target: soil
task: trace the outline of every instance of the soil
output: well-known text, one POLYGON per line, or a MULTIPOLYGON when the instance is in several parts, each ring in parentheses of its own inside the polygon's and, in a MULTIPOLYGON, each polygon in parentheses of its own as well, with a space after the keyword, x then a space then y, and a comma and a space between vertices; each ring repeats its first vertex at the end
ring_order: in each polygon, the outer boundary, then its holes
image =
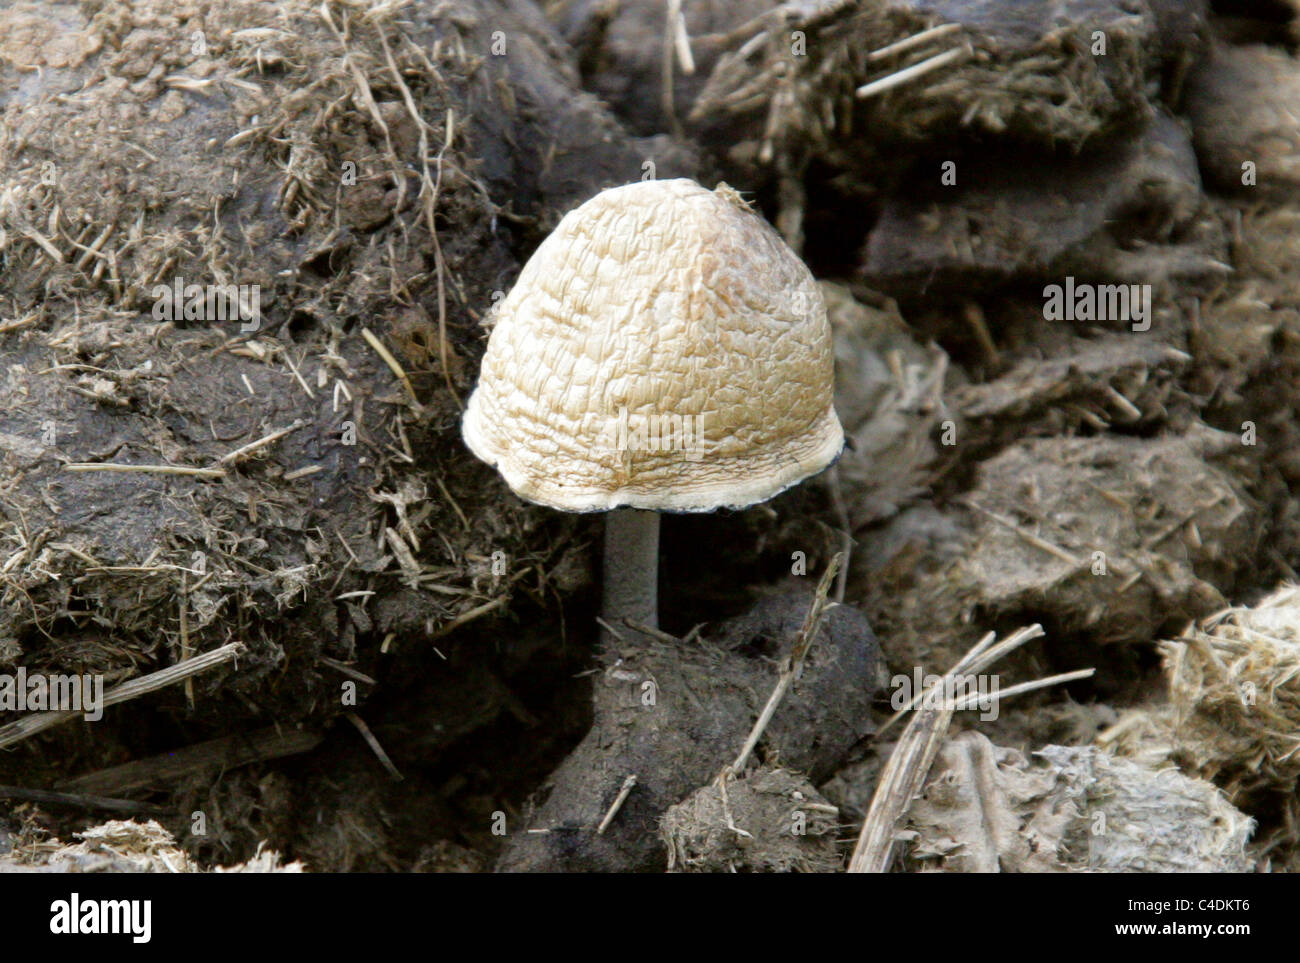
MULTIPOLYGON (((1208 3, 1076 1, 1033 16, 1016 2, 682 0, 690 70, 661 5, 579 0, 431 0, 360 4, 333 0, 19 0, 0 16, 0 674, 94 674, 108 689, 237 642, 237 655, 177 683, 8 742, 21 713, 0 712, 0 848, 89 870, 175 853, 188 867, 326 871, 823 871, 845 866, 891 745, 872 735, 890 716, 890 678, 948 669, 984 635, 1041 623, 1047 634, 997 667, 1006 685, 1091 667, 1093 676, 1020 695, 985 732, 1004 750, 958 735, 939 765, 1003 771, 1013 811, 1047 775, 1025 771, 1032 752, 1127 780, 1133 763, 1093 754, 1092 739, 1127 713, 1162 713, 1170 687, 1159 644, 1225 607, 1257 604, 1300 570, 1300 130, 1286 92, 1300 90, 1300 19, 1225 16, 1208 3), (746 512, 663 517, 660 635, 598 642, 600 520, 525 504, 460 442, 459 415, 476 378, 491 308, 559 217, 603 188, 645 177, 724 180, 753 200, 820 279, 836 341, 836 405, 850 445, 834 469, 746 512), (1147 284, 1150 318, 1048 317, 1046 287, 1147 284), (260 316, 158 310, 179 284, 257 286, 260 316), (809 653, 743 771, 726 772, 801 642, 809 653), (820 574, 845 547, 846 575, 811 633, 801 636, 820 574), (947 64, 863 98, 855 90, 950 48, 947 64), (871 54, 943 22, 959 25, 910 50, 871 54), (122 845, 89 867, 89 844, 55 845, 85 833, 122 845), (795 810, 808 819, 796 843, 780 829, 795 810)), ((1295 806, 1191 766, 1169 813, 1219 813, 1211 779, 1257 827, 1252 841, 1211 868, 1295 867, 1295 806)), ((933 868, 961 818, 918 806, 920 838, 899 868, 933 868)), ((1098 857, 1113 871, 1127 852, 1121 839, 1098 857)))

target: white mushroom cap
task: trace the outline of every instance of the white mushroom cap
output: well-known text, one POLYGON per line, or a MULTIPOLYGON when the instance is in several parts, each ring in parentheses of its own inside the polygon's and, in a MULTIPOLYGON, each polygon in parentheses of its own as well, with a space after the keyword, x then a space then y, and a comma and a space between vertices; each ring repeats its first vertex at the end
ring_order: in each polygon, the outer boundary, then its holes
POLYGON ((675 511, 703 511, 761 503, 833 463, 843 447, 843 432, 832 405, 833 349, 822 296, 809 270, 766 223, 725 183, 712 193, 689 179, 640 182, 604 191, 565 216, 525 265, 513 290, 495 308, 496 321, 462 425, 463 438, 475 455, 496 467, 514 491, 527 500, 567 511, 602 511, 622 507, 675 511))

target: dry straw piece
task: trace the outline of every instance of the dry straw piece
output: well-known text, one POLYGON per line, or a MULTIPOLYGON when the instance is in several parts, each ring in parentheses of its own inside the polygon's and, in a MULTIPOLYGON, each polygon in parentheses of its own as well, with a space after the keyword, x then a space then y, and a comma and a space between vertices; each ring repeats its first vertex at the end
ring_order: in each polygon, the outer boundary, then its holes
POLYGON ((306 869, 301 862, 283 863, 278 853, 261 845, 251 860, 234 866, 209 868, 195 862, 179 845, 170 832, 156 821, 111 820, 75 833, 80 842, 66 843, 54 838, 20 843, 11 853, 0 857, 0 873, 164 873, 171 874, 212 872, 225 873, 301 873, 306 869))
POLYGON ((1235 799, 1238 791, 1269 785, 1285 790, 1293 789, 1300 774, 1300 586, 1286 584, 1252 607, 1230 607, 1192 626, 1182 638, 1160 643, 1174 712, 1174 751, 1206 778, 1215 780, 1235 799))

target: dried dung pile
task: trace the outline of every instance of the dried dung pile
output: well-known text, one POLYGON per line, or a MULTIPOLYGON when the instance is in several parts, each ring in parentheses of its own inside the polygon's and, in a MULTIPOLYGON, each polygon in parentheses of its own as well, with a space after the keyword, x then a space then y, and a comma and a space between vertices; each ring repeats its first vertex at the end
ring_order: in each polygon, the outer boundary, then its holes
POLYGON ((1253 606, 1231 607, 1190 626, 1182 636, 1160 643, 1169 685, 1168 752, 1185 770, 1220 785, 1236 805, 1269 821, 1256 845, 1262 853, 1283 861, 1295 859, 1299 813, 1295 796, 1300 780, 1300 608, 1300 587, 1285 585, 1253 606))
POLYGON ((1166 627, 1215 610, 1240 558, 1256 549, 1260 520, 1232 473, 1213 463, 1236 452, 1236 438, 1202 427, 1185 435, 1164 435, 1157 442, 1112 436, 1031 439, 1012 444, 982 463, 976 480, 948 514, 917 509, 899 514, 884 527, 862 586, 876 602, 872 607, 901 664, 946 669, 975 640, 981 624, 1019 624, 1039 620, 1051 629, 1053 660, 1066 664, 1095 657, 1094 647, 1148 642, 1166 627))
POLYGON ((879 309, 858 301, 844 285, 823 281, 821 285, 836 345, 836 409, 850 443, 835 468, 843 485, 840 501, 850 528, 856 529, 893 516, 901 506, 920 498, 939 469, 941 445, 935 439, 951 412, 943 390, 950 370, 948 356, 936 344, 921 347, 892 302, 879 309))
MULTIPOLYGON (((665 857, 659 830, 660 819, 675 804, 714 778, 738 753, 778 678, 774 667, 793 648, 812 599, 803 595, 776 595, 762 601, 748 613, 721 624, 696 643, 629 637, 604 654, 605 665, 594 685, 595 718, 588 735, 546 782, 537 809, 527 815, 527 832, 512 831, 498 868, 509 871, 601 870, 622 871, 662 868, 665 857), (622 803, 611 809, 630 775, 635 787, 622 803)), ((878 651, 870 626, 851 605, 828 607, 801 673, 795 695, 781 703, 763 735, 763 752, 799 772, 825 779, 843 755, 870 728, 870 707, 877 685, 878 651)), ((695 850, 709 845, 693 837, 708 830, 670 821, 662 831, 694 854, 683 861, 699 859, 716 870, 727 857, 695 850)), ((748 784, 761 810, 765 804, 761 782, 748 784)), ((697 802, 707 809, 713 804, 701 796, 697 802)))
POLYGON ((908 811, 906 833, 915 870, 957 872, 1246 872, 1252 868, 1245 847, 1253 822, 1230 805, 1221 792, 1206 781, 1154 769, 1086 747, 1049 745, 1034 753, 1042 762, 1034 764, 1018 751, 998 747, 980 733, 966 733, 950 739, 941 750, 925 790, 908 811))
POLYGON ((1294 106, 1300 98, 1300 70, 1295 57, 1282 50, 1261 45, 1233 46, 1216 43, 1206 58, 1188 75, 1187 110, 1193 126, 1197 153, 1204 173, 1217 189, 1240 195, 1252 187, 1262 187, 1264 195, 1296 197, 1300 187, 1300 128, 1294 115, 1294 106))
POLYGON ((98 723, 0 709, 0 835, 19 841, 3 862, 114 870, 235 866, 351 871, 833 871, 858 864, 852 838, 873 827, 877 785, 909 740, 879 728, 932 711, 899 703, 901 679, 945 671, 1001 634, 1041 640, 1005 653, 1002 688, 1025 683, 992 720, 949 706, 915 797, 890 812, 888 869, 964 871, 1242 870, 1296 866, 1294 666, 1300 539, 1300 126, 1291 107, 1300 84, 1300 19, 1165 0, 788 0, 648 4, 583 0, 20 1, 0 14, 0 671, 90 674, 113 700, 98 723), (817 277, 835 340, 836 404, 850 446, 827 474, 748 511, 663 519, 662 630, 596 641, 597 520, 524 504, 464 448, 458 427, 496 304, 558 218, 608 185, 679 176, 727 181, 776 226, 817 277), (156 821, 95 825, 102 810, 156 821))
POLYGON ((761 768, 742 778, 704 787, 665 813, 660 829, 669 852, 669 872, 832 872, 839 868, 841 857, 835 839, 837 809, 796 773, 761 768))
POLYGON ((1297 865, 1297 816, 1295 798, 1300 766, 1297 762, 1295 675, 1299 664, 1300 590, 1286 583, 1251 606, 1231 606, 1190 624, 1179 634, 1159 644, 1168 696, 1127 711, 1094 740, 1100 748, 1148 766, 1163 768, 1177 766, 1186 775, 1215 783, 1233 805, 1256 820, 1258 828, 1247 850, 1257 864, 1286 872, 1297 865))
POLYGON ((847 200, 856 208, 885 200, 895 191, 908 195, 930 179, 920 165, 937 167, 940 160, 961 165, 987 155, 987 137, 1057 155, 1058 162, 1090 141, 1128 136, 1145 125, 1157 107, 1164 76, 1180 76, 1202 45, 1207 3, 1124 3, 1096 0, 1054 6, 899 0, 748 0, 744 4, 685 0, 671 22, 665 6, 583 0, 551 0, 546 12, 576 53, 588 88, 598 92, 636 132, 683 131, 704 146, 706 161, 730 182, 758 187, 774 196, 775 222, 795 249, 854 228, 834 213, 847 200), (829 211, 808 196, 810 189, 825 196, 829 211))
MULTIPOLYGON (((488 472, 461 454, 458 405, 471 383, 483 315, 529 249, 567 207, 605 185, 636 177, 650 155, 665 175, 693 173, 691 150, 664 137, 634 139, 587 93, 539 12, 520 4, 387 5, 221 2, 63 4, 19 3, 0 16, 0 227, 3 376, 0 380, 0 665, 38 674, 92 673, 111 686, 238 639, 239 656, 144 701, 109 710, 101 725, 53 728, 0 761, 0 782, 52 783, 182 746, 196 747, 184 772, 163 765, 101 779, 111 792, 175 791, 214 813, 210 836, 185 842, 207 858, 271 838, 311 850, 317 868, 384 865, 388 829, 379 798, 353 829, 333 797, 362 798, 338 780, 333 792, 213 779, 232 758, 245 765, 318 748, 331 719, 353 714, 380 683, 388 696, 369 717, 398 758, 421 759, 505 718, 536 723, 508 678, 535 679, 542 708, 559 697, 551 673, 569 678, 577 653, 553 649, 530 665, 542 635, 514 628, 507 651, 433 641, 518 604, 541 613, 591 580, 582 525, 505 498, 488 472), (299 802, 322 806, 339 839, 317 846, 290 815, 299 802), (386 730, 388 712, 430 715, 430 726, 386 730), (507 28, 510 57, 489 55, 493 30, 507 28), (197 748, 233 731, 240 747, 197 748)), ((357 728, 348 724, 338 737, 363 749, 357 768, 376 762, 357 728)))
POLYGON ((1160 643, 1170 687, 1177 750, 1189 754, 1195 769, 1235 791, 1248 790, 1252 781, 1293 787, 1300 776, 1300 607, 1300 588, 1287 585, 1252 607, 1233 607, 1193 625, 1184 637, 1160 643))
MULTIPOLYGON (((1089 154, 1066 158, 1045 154, 1014 162, 1002 151, 958 164, 956 188, 929 177, 922 188, 887 200, 863 251, 863 272, 872 285, 894 294, 915 297, 919 286, 935 297, 959 290, 966 295, 1007 285, 1051 278, 1105 279, 1108 284, 1214 280, 1226 273, 1222 232, 1200 218, 1200 179, 1190 137, 1179 123, 1161 113, 1137 136, 1093 146, 1089 154)), ((1134 317, 1134 323, 1147 324, 1152 319, 1134 317)))
POLYGON ((704 0, 684 0, 679 23, 667 23, 664 7, 585 0, 551 0, 546 12, 576 50, 588 83, 640 132, 666 130, 679 115, 693 132, 741 131, 728 150, 732 161, 771 161, 774 145, 801 151, 842 152, 844 135, 859 141, 896 138, 915 142, 949 137, 954 127, 1004 133, 1045 144, 1076 144, 1142 117, 1149 108, 1148 89, 1167 63, 1186 56, 1197 44, 1208 4, 1080 2, 1054 6, 929 0, 855 3, 844 0, 750 0, 741 4, 704 0), (863 107, 854 96, 857 88, 935 56, 934 46, 962 53, 926 68, 937 72, 922 85, 906 86, 863 107), (928 44, 909 39, 936 24, 944 27, 928 44), (1104 52, 1098 55, 1098 32, 1104 35, 1104 52))

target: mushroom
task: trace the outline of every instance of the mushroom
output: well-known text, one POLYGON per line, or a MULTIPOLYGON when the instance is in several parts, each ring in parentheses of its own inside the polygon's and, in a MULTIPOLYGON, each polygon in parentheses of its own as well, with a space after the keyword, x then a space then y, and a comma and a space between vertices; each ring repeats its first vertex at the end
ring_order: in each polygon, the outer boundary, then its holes
POLYGON ((606 512, 602 610, 606 623, 657 626, 658 513, 743 508, 762 502, 829 466, 842 450, 845 438, 832 404, 833 350, 823 299, 811 273, 775 232, 725 182, 712 192, 688 179, 640 182, 605 190, 566 215, 524 266, 512 291, 493 308, 495 322, 461 428, 472 453, 496 468, 514 492, 526 500, 568 512, 606 512))

